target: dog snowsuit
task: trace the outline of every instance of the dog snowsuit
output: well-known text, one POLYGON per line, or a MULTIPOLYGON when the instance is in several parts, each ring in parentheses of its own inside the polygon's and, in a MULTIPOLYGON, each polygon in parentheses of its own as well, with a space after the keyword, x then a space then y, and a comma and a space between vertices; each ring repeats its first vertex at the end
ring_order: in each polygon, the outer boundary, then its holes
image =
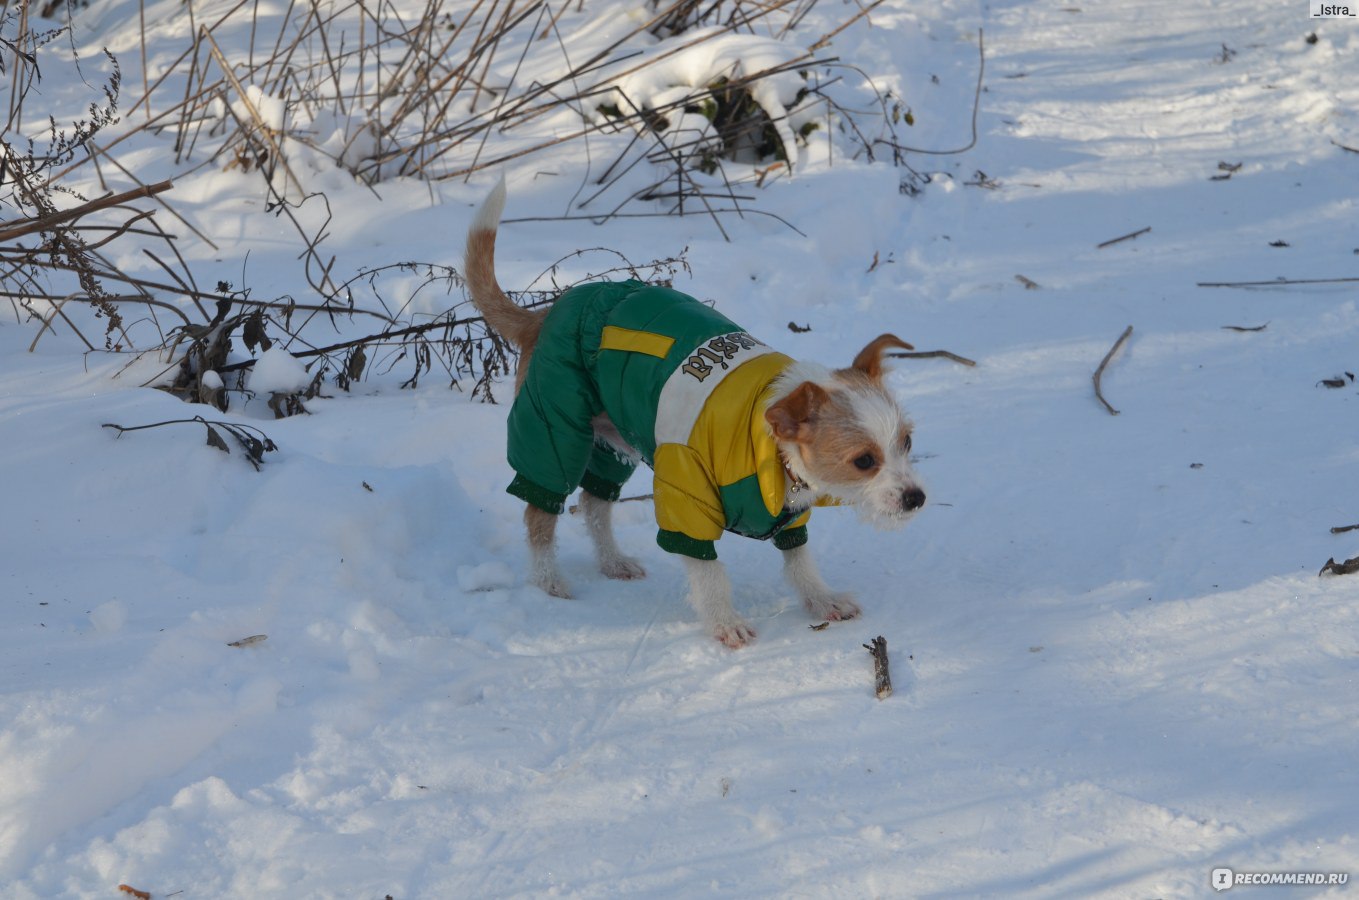
POLYGON ((805 544, 808 513, 784 510, 785 470, 763 415, 770 384, 793 360, 775 352, 713 309, 678 291, 629 281, 578 286, 562 294, 543 323, 524 382, 509 413, 508 461, 517 474, 507 491, 547 512, 561 513, 566 497, 579 487, 602 499, 615 500, 637 462, 595 439, 590 419, 603 411, 653 470, 658 543, 663 549, 700 559, 716 559, 715 542, 724 530, 774 542, 782 550, 805 544))

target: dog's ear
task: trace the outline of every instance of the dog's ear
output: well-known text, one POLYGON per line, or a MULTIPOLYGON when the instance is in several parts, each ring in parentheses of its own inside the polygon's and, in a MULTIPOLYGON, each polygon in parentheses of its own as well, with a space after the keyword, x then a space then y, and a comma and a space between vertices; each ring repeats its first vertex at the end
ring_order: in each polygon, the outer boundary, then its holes
POLYGON ((887 348, 894 347, 912 351, 914 346, 891 334, 882 334, 863 348, 855 358, 851 367, 862 372, 874 381, 880 381, 883 375, 882 358, 887 348))
POLYGON ((776 439, 785 441, 804 442, 810 440, 809 423, 813 421, 823 404, 829 400, 829 395, 824 388, 812 382, 804 382, 786 396, 769 406, 765 412, 765 417, 771 428, 776 439))

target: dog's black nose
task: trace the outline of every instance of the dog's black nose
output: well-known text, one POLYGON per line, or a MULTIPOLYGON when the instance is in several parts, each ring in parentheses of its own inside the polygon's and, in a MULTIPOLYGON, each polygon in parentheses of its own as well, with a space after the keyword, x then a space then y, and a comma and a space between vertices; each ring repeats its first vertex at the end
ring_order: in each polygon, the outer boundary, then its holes
POLYGON ((925 505, 926 495, 919 487, 913 487, 903 491, 901 502, 904 511, 916 511, 925 505))

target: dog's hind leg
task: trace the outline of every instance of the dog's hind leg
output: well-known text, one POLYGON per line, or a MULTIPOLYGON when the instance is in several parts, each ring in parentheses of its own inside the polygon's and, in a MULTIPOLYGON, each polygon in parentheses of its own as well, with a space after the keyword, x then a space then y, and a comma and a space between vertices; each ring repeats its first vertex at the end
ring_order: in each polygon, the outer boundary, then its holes
POLYGON ((593 542, 600 571, 607 577, 614 579, 631 580, 645 577, 645 569, 637 560, 622 553, 616 542, 612 525, 612 514, 613 502, 597 497, 586 490, 580 493, 580 504, 584 514, 588 530, 593 542))
POLYGON ((718 641, 734 649, 744 646, 756 637, 754 629, 735 612, 732 603, 732 586, 722 563, 716 560, 700 560, 685 556, 684 560, 689 578, 690 586, 689 601, 699 614, 704 624, 718 641))
POLYGON ((826 584, 819 574, 807 544, 783 551, 784 571, 785 577, 802 599, 807 609, 814 617, 825 620, 843 620, 857 617, 861 611, 850 593, 835 591, 826 584))
POLYGON ((526 506, 524 515, 532 563, 531 579, 533 584, 552 596, 569 600, 572 594, 557 568, 555 534, 558 515, 546 512, 530 504, 526 506))

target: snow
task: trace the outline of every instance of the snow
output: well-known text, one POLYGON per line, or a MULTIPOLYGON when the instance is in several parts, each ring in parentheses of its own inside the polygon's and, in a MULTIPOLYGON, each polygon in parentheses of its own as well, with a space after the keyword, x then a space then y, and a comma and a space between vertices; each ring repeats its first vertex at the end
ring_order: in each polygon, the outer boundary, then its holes
MULTIPOLYGON (((308 414, 282 419, 233 390, 227 414, 140 385, 162 367, 85 349, 60 319, 29 353, 37 323, 0 322, 0 423, 7 491, 0 509, 0 896, 22 898, 117 896, 122 882, 162 897, 653 897, 1208 896, 1212 869, 1359 873, 1359 576, 1317 576, 1324 560, 1359 555, 1356 533, 1328 529, 1359 522, 1359 349, 1359 301, 1350 282, 1207 289, 1198 282, 1356 277, 1358 157, 1336 145, 1359 146, 1359 31, 1284 3, 908 4, 887 0, 827 48, 908 103, 918 124, 897 134, 918 149, 967 145, 981 28, 987 57, 975 147, 959 155, 866 159, 838 128, 801 152, 797 177, 739 186, 763 215, 724 216, 727 243, 707 216, 552 222, 613 159, 623 135, 565 144, 503 166, 510 192, 499 248, 501 283, 517 290, 568 252, 608 246, 637 261, 688 251, 677 283, 791 355, 841 366, 882 331, 978 361, 898 360, 888 383, 907 408, 930 503, 904 531, 875 532, 850 510, 817 510, 811 545, 831 586, 856 592, 864 618, 812 631, 769 546, 729 536, 718 546, 758 640, 735 653, 706 638, 686 602, 683 566, 657 549, 647 501, 617 506, 619 543, 648 567, 643 582, 603 580, 577 514, 562 522, 560 559, 578 599, 558 601, 527 585, 521 506, 505 493, 504 404, 480 403, 432 375, 403 391, 404 362, 306 403, 308 414), (279 445, 260 468, 206 445, 199 422, 121 433, 106 429, 195 417, 260 427, 279 445), (865 641, 887 637, 896 692, 877 701, 865 641), (1129 323, 1135 333, 1102 378, 1113 417, 1093 397, 1093 369, 1129 323)), ((146 181, 175 177, 167 201, 219 246, 184 245, 201 284, 230 280, 259 298, 308 295, 292 227, 267 209, 262 178, 196 157, 174 166, 173 129, 110 149, 146 181)), ((500 170, 453 182, 324 180, 332 220, 315 200, 296 214, 325 224, 337 277, 407 259, 458 266, 464 228, 500 170)), ((119 45, 125 85, 141 84, 135 13, 92 6, 81 46, 119 45)), ((561 21, 561 32, 607 43, 628 4, 593 0, 561 21)), ((149 35, 148 64, 165 69, 186 44, 188 9, 171 3, 149 35)), ((456 302, 405 272, 381 283, 387 301, 424 317, 456 302)), ((42 110, 82 116, 90 88, 47 63, 42 110)), ((790 38, 801 49, 840 23, 843 10, 817 6, 790 38)), ((602 215, 652 179, 643 163, 583 212, 602 215)), ((274 361, 294 387, 299 366, 269 351, 248 386, 257 393, 274 361)), ((1345 888, 1269 887, 1244 896, 1341 896, 1345 888)), ((560 281, 614 264, 605 254, 564 262, 560 281)), ((227 54, 243 53, 249 24, 217 33, 227 54)), ((350 126, 339 117, 315 136, 334 151, 350 126)), ((105 191, 89 166, 70 177, 90 197, 105 191)), ((650 491, 642 471, 624 495, 650 491)))
POLYGON ((805 81, 794 71, 777 71, 804 55, 794 44, 761 36, 726 32, 716 27, 698 28, 656 44, 634 64, 623 78, 605 79, 609 89, 599 104, 624 111, 663 109, 670 124, 664 129, 670 145, 697 155, 697 147, 706 146, 713 126, 705 115, 683 112, 683 100, 700 95, 703 89, 723 79, 738 80, 769 71, 775 73, 750 83, 750 96, 770 118, 793 168, 797 168, 798 149, 789 114, 798 104, 805 81))
POLYGON ((295 393, 304 389, 310 384, 312 377, 301 362, 281 346, 275 346, 260 354, 258 360, 251 369, 248 381, 250 389, 258 394, 277 393, 295 393))
POLYGON ((282 99, 266 95, 258 86, 253 84, 246 87, 245 96, 237 105, 236 115, 245 121, 256 120, 266 128, 274 132, 280 132, 284 130, 285 104, 282 99))

